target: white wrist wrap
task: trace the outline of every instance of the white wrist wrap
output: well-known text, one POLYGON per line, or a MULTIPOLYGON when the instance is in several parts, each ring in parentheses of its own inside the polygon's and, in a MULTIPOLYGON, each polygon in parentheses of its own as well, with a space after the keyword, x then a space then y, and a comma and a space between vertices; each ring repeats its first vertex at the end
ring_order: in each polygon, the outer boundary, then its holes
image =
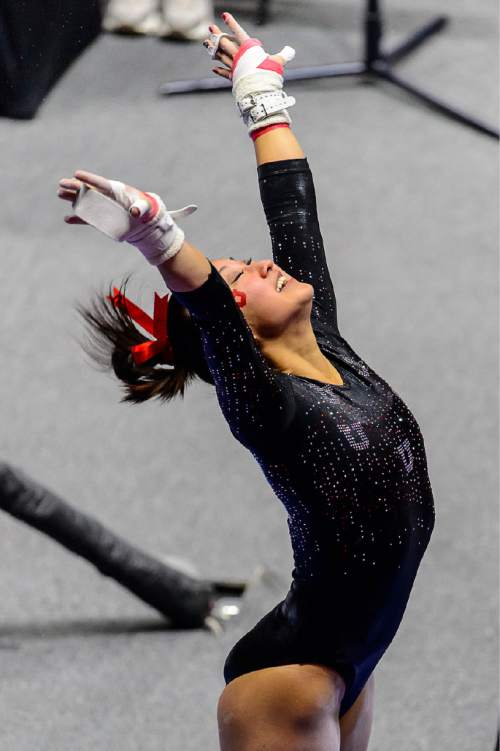
MULTIPOLYGON (((286 108, 295 105, 295 99, 282 91, 283 83, 282 66, 275 62, 271 61, 258 40, 248 40, 242 45, 243 53, 237 58, 233 73, 233 94, 242 117, 250 132, 275 123, 292 123, 286 108)), ((287 61, 292 60, 296 52, 290 47, 285 47, 279 54, 287 61)))
POLYGON ((270 116, 274 115, 279 112, 282 116, 278 119, 274 118, 272 122, 291 122, 291 118, 285 108, 295 104, 295 99, 287 95, 282 91, 270 91, 250 94, 240 99, 237 103, 241 115, 244 121, 247 126, 256 125, 259 127, 270 124, 270 116))
POLYGON ((190 215, 198 207, 191 205, 179 210, 168 212, 161 198, 157 194, 138 191, 118 181, 110 180, 113 198, 107 196, 84 185, 80 191, 73 208, 73 213, 108 236, 120 242, 126 241, 138 248, 150 264, 157 266, 175 255, 180 249, 184 241, 184 231, 174 222, 174 217, 190 215), (130 214, 131 207, 139 209, 141 216, 135 217, 130 214), (153 204, 154 215, 145 221, 151 204, 153 204))
POLYGON ((131 217, 131 227, 118 241, 125 241, 137 247, 151 265, 157 266, 175 255, 181 249, 185 236, 183 231, 172 218, 172 214, 183 215, 187 208, 169 213, 159 195, 149 193, 158 203, 159 209, 152 219, 146 222, 131 217))

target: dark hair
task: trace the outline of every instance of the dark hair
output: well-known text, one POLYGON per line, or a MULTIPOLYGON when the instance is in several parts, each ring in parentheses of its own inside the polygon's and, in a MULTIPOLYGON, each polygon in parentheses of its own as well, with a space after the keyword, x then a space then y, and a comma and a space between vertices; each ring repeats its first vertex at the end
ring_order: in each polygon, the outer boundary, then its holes
MULTIPOLYGON (((205 360, 200 334, 188 310, 171 295, 169 299, 168 318, 168 333, 174 356, 174 365, 168 365, 160 354, 139 365, 134 362, 131 351, 132 346, 149 340, 137 327, 126 311, 115 306, 112 300, 113 291, 111 286, 107 294, 96 294, 88 305, 78 305, 77 309, 86 324, 86 340, 83 345, 86 352, 99 366, 106 370, 112 369, 121 382, 125 393, 122 401, 140 403, 155 397, 166 401, 178 395, 183 397, 186 386, 197 377, 213 386, 214 382, 205 360)), ((120 293, 125 295, 129 277, 121 283, 120 293)))

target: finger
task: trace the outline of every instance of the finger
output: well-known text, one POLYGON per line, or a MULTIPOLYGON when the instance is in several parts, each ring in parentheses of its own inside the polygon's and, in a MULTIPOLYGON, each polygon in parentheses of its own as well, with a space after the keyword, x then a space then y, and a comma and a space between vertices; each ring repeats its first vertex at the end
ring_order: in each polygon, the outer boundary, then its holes
POLYGON ((145 198, 137 198, 131 206, 129 212, 134 218, 138 218, 143 216, 149 213, 152 209, 152 205, 150 201, 145 198))
MULTIPOLYGON (((211 54, 212 58, 214 58, 218 55, 227 54, 232 61, 233 56, 237 53, 239 46, 235 37, 224 36, 220 37, 220 33, 218 34, 214 33, 212 36, 204 40, 203 45, 211 54)), ((210 26, 210 29, 217 27, 210 26)))
POLYGON ((216 54, 216 58, 226 65, 230 69, 232 69, 233 61, 233 57, 223 52, 219 52, 216 54))
POLYGON ((78 217, 74 216, 65 216, 64 219, 65 223, 70 224, 78 224, 83 225, 88 223, 78 217))
POLYGON ((61 188, 68 189, 76 191, 80 190, 82 183, 78 180, 74 178, 64 178, 59 181, 59 185, 61 188))
POLYGON ((74 202, 77 196, 77 192, 60 189, 59 189, 57 194, 59 198, 73 202, 74 202))
POLYGON ((248 34, 240 25, 234 18, 230 13, 226 12, 222 14, 223 20, 233 33, 236 37, 238 42, 241 44, 249 38, 248 34))
POLYGON ((214 73, 228 80, 232 80, 232 75, 230 71, 224 68, 217 67, 212 69, 214 73))
POLYGON ((109 196, 113 197, 113 191, 109 180, 102 176, 82 170, 77 170, 74 174, 76 178, 99 190, 109 196))
POLYGON ((222 54, 225 53, 231 56, 231 58, 236 54, 239 48, 239 44, 234 36, 232 39, 226 36, 220 39, 218 51, 222 54))

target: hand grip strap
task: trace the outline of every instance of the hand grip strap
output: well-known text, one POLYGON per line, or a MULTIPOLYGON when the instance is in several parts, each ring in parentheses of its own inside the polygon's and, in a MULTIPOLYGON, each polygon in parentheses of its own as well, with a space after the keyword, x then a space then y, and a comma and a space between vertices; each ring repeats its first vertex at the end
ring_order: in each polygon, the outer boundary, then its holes
POLYGON ((184 232, 175 222, 173 217, 186 216, 192 213, 198 208, 193 204, 174 211, 168 212, 161 198, 152 192, 144 194, 150 201, 153 206, 153 217, 146 214, 138 218, 131 216, 130 212, 117 201, 83 184, 73 207, 73 214, 113 239, 120 242, 126 241, 138 248, 150 264, 158 266, 176 254, 180 249, 184 241, 184 232))

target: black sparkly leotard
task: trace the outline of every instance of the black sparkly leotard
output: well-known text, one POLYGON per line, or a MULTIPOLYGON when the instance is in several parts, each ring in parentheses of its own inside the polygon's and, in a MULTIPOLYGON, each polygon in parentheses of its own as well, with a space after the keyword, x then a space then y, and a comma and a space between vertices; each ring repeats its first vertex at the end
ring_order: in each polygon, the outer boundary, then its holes
POLYGON ((174 295, 190 310, 200 329, 207 361, 215 383, 218 400, 233 435, 254 455, 276 495, 286 507, 294 558, 293 582, 287 597, 234 646, 225 664, 226 682, 257 669, 294 663, 315 663, 330 666, 341 674, 347 686, 340 709, 341 716, 351 707, 399 627, 418 567, 434 526, 434 507, 422 435, 413 415, 395 392, 358 356, 340 334, 337 326, 336 301, 320 234, 312 177, 306 159, 268 163, 258 168, 261 195, 271 234, 274 260, 286 273, 315 287, 311 321, 320 348, 342 376, 343 386, 276 371, 261 354, 229 287, 213 266, 208 281, 195 291, 174 295))

